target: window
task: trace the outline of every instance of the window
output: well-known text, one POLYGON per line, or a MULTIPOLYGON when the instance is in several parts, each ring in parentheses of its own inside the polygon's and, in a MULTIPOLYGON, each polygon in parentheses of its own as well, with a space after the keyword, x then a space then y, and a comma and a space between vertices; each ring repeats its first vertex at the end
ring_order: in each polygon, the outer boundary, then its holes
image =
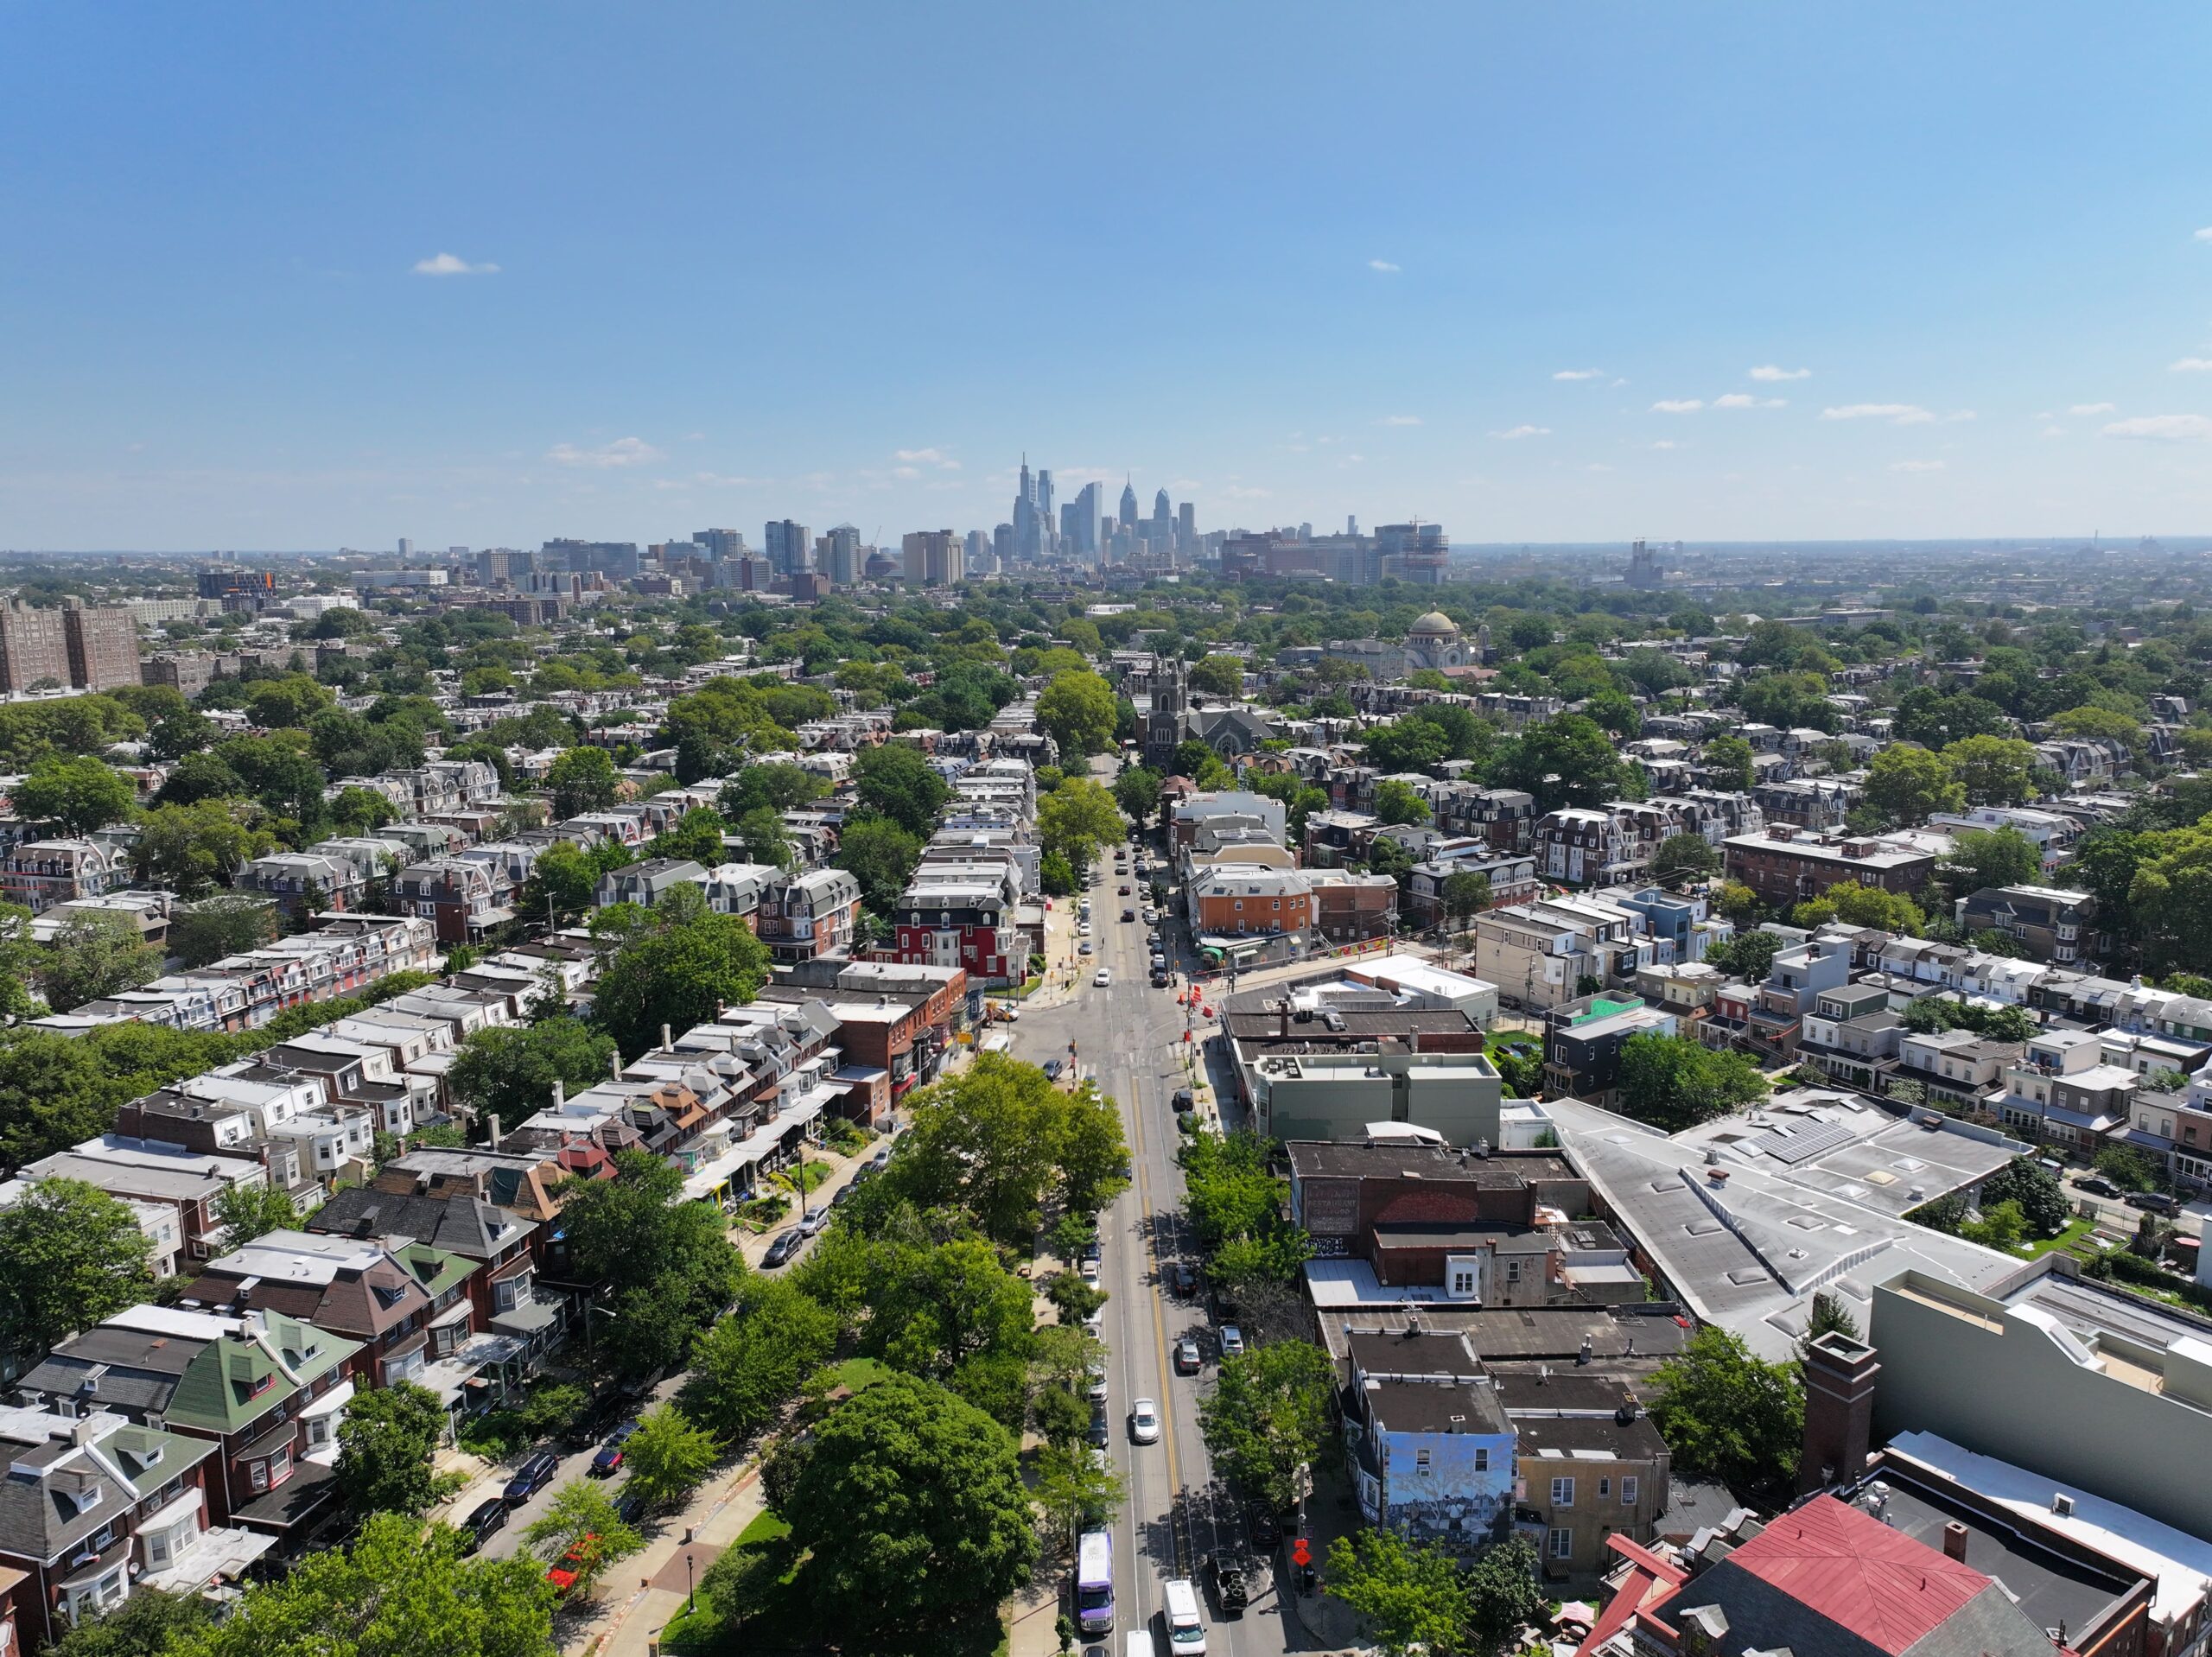
POLYGON ((1554 1560, 1570 1560, 1573 1556, 1573 1532, 1571 1528, 1554 1527, 1549 1530, 1548 1556, 1554 1560))
POLYGON ((1490 1466, 1490 1452, 1487 1447, 1477 1447, 1474 1451, 1474 1470, 1478 1472, 1488 1472, 1490 1466))
POLYGON ((1453 1266, 1451 1277, 1450 1293, 1455 1297, 1468 1297, 1476 1294, 1476 1271, 1471 1266, 1453 1266))
POLYGON ((1522 1272, 1522 1262, 1517 1260, 1510 1260, 1506 1262, 1506 1279, 1509 1284, 1517 1283, 1521 1280, 1522 1272))
POLYGON ((1417 1469, 1425 1475, 1431 1470, 1431 1451, 1427 1449, 1420 1449, 1416 1451, 1415 1462, 1417 1469))
POLYGON ((1554 1477, 1550 1484, 1552 1505, 1556 1508, 1570 1507, 1573 1505, 1575 1494, 1575 1480, 1572 1477, 1554 1477))
POLYGON ((1601 1500, 1611 1495, 1611 1482, 1609 1476, 1601 1476, 1598 1482, 1597 1494, 1601 1500))
POLYGON ((1625 1507, 1633 1507, 1637 1501, 1639 1479, 1635 1476, 1623 1476, 1620 1483, 1620 1503, 1625 1507))

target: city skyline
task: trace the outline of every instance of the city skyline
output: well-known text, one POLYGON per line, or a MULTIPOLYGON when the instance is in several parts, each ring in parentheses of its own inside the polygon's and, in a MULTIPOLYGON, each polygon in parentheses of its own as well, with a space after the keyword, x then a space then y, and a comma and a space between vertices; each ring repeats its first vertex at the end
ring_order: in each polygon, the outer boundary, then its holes
POLYGON ((1123 38, 1147 45, 1148 113, 1133 114, 1115 79, 1025 73, 1096 45, 1077 19, 1032 18, 1015 40, 990 11, 882 16, 857 34, 826 14, 551 12, 527 33, 496 15, 188 21, 132 7, 19 16, 4 87, 10 327, 0 332, 0 541, 22 548, 296 548, 669 535, 688 522, 849 521, 881 545, 918 528, 1003 522, 1023 449, 1052 455, 1058 501, 1135 476, 1221 529, 1422 516, 1475 543, 2188 534, 2212 528, 2212 189, 2200 177, 2212 124, 2192 81, 2212 21, 2175 10, 2155 29, 2050 6, 1730 18, 1726 30, 1624 8, 1586 20, 1426 8, 1356 19, 1323 10, 1124 13, 1123 38), (988 114, 918 129, 900 111, 917 79, 988 114), (2084 88, 2122 86, 2123 117, 2079 114, 2084 88), (1295 113, 1320 102, 1376 115, 1315 130, 1295 113), (817 87, 845 87, 839 122, 806 119, 817 87), (549 123, 544 111, 583 99, 606 118, 549 123))

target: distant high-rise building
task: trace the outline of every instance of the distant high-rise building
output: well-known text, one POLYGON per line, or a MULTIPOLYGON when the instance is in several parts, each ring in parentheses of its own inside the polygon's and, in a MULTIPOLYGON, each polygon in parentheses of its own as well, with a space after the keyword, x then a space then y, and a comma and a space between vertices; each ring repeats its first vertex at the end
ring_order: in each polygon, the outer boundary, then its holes
POLYGON ((1630 587, 1640 590, 1655 590, 1664 585, 1664 573, 1656 552, 1648 549, 1645 542, 1640 539, 1632 543, 1626 582, 1630 587))
POLYGON ((836 526, 817 544, 820 555, 817 568, 835 586, 850 587, 861 579, 863 565, 859 533, 856 527, 849 523, 836 526))
POLYGON ((476 554, 474 559, 477 584, 487 587, 501 584, 518 584, 520 578, 532 572, 537 568, 537 556, 531 552, 507 549, 485 549, 476 554))
POLYGON ((1046 554, 1052 552, 1057 542, 1055 494, 1052 475, 1049 470, 1039 468, 1036 477, 1036 518, 1039 528, 1039 552, 1046 554))
POLYGON ((1014 536, 1017 556, 1026 561, 1034 561, 1043 554, 1050 527, 1040 517, 1036 484, 1024 455, 1020 467, 1018 489, 1012 512, 1014 536))
POLYGON ((1345 534, 1352 536, 1356 536, 1359 533, 1357 515, 1347 515, 1345 534))
POLYGON ((1185 500, 1178 507, 1177 524, 1178 550, 1185 557, 1196 558, 1198 538, 1195 526, 1195 504, 1185 500))
POLYGON ((397 542, 397 555, 403 565, 414 556, 414 544, 410 537, 400 537, 397 542))
POLYGON ((12 599, 0 613, 0 693, 19 694, 34 689, 65 688, 73 682, 67 631, 60 609, 36 608, 12 599))
POLYGON ((909 532, 902 539, 906 580, 910 587, 944 587, 957 585, 964 579, 964 540, 955 531, 949 530, 909 532))
POLYGON ((963 541, 963 562, 966 571, 970 576, 995 573, 995 561, 990 536, 980 530, 972 530, 967 532, 963 541))
POLYGON ((693 532, 691 539, 707 549, 707 556, 714 562, 718 564, 742 556, 747 549, 743 532, 728 529, 706 529, 693 532))
POLYGON ((1418 522, 1380 526, 1375 534, 1378 579, 1395 577, 1410 585, 1434 586, 1442 584, 1449 559, 1448 538, 1441 524, 1418 522))
POLYGON ((1013 524, 1001 523, 993 531, 993 550, 995 568, 1001 574, 1010 568, 1016 560, 1016 533, 1013 524))
POLYGON ((639 548, 633 543, 595 543, 564 538, 543 542, 541 552, 541 568, 565 573, 600 573, 612 581, 628 581, 640 574, 639 548))
POLYGON ((1154 552, 1162 555, 1171 553, 1173 548, 1173 507, 1166 490, 1163 488, 1156 492, 1150 530, 1150 537, 1154 552))
POLYGON ((232 607, 232 600, 243 600, 239 607, 252 609, 275 603, 275 582, 271 572, 232 568, 204 569, 196 573, 197 594, 200 599, 223 601, 226 609, 232 607))
POLYGON ((1103 485, 1094 479, 1085 485, 1071 504, 1074 512, 1074 543, 1070 549, 1077 559, 1092 563, 1098 562, 1101 550, 1101 528, 1103 504, 1103 485))
POLYGON ((766 559, 772 571, 779 575, 785 575, 810 568, 812 534, 807 526, 787 519, 767 522, 764 532, 766 559))
POLYGON ((124 606, 86 607, 73 599, 65 600, 62 617, 70 682, 76 687, 99 691, 142 683, 137 624, 129 609, 124 606))
POLYGON ((1139 521, 1138 499, 1133 486, 1133 480, 1125 480, 1125 486, 1119 501, 1117 521, 1122 527, 1134 528, 1139 521))

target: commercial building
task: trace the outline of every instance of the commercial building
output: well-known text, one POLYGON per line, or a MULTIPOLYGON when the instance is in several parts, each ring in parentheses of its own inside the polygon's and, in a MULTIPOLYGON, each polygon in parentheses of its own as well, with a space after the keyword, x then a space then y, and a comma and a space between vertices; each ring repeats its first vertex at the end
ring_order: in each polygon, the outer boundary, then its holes
POLYGON ((957 587, 964 579, 965 539, 957 532, 950 530, 907 532, 902 538, 905 580, 910 587, 957 587))

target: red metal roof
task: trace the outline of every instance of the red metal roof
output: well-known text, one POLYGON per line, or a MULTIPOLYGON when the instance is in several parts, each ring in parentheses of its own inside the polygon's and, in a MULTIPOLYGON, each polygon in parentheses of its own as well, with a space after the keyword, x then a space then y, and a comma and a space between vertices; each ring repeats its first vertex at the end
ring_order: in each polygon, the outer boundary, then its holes
POLYGON ((1989 1585, 1991 1578, 1831 1496, 1822 1495, 1770 1522, 1759 1535, 1733 1552, 1728 1562, 1801 1602, 1809 1609, 1896 1657, 1904 1653, 1989 1585))

